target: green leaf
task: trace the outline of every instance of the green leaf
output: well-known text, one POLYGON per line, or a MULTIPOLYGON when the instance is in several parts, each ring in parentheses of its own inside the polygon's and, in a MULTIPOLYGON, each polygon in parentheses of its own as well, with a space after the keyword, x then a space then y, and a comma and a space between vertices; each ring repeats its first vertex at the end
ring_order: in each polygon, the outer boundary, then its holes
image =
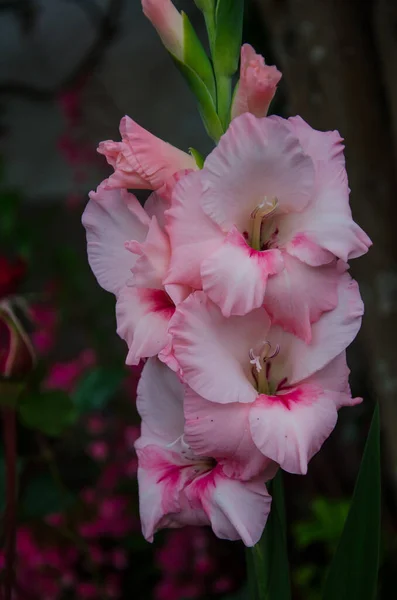
POLYGON ((249 595, 249 590, 246 588, 242 588, 242 589, 232 595, 222 596, 222 600, 253 600, 254 598, 255 597, 250 594, 249 595))
POLYGON ((215 4, 215 0, 194 0, 197 7, 203 12, 214 10, 215 4))
POLYGON ((202 169, 204 165, 205 159, 201 153, 194 148, 190 146, 189 151, 190 153, 194 159, 198 168, 201 169, 202 169))
POLYGON ((68 491, 64 493, 59 489, 49 473, 41 473, 27 484, 21 496, 21 505, 20 507, 23 518, 42 518, 48 515, 61 512, 68 508, 74 503, 75 499, 72 493, 68 491))
POLYGON ((216 33, 215 20, 215 10, 216 0, 194 0, 197 6, 203 13, 205 20, 211 53, 213 55, 215 44, 215 37, 216 33))
POLYGON ((182 12, 184 35, 184 53, 183 62, 197 74, 204 84, 215 102, 216 94, 215 80, 212 65, 197 35, 186 14, 182 12))
POLYGON ((214 52, 213 56, 215 69, 217 72, 230 77, 237 71, 241 46, 244 9, 244 0, 218 0, 216 11, 216 31, 214 52))
POLYGON ((124 368, 97 367, 88 372, 80 381, 72 397, 73 402, 75 406, 80 414, 85 414, 89 412, 103 409, 118 390, 122 382, 126 376, 126 372, 124 368))
POLYGON ((176 65, 184 77, 198 102, 199 110, 207 132, 210 137, 216 142, 217 142, 224 132, 223 128, 216 111, 216 107, 213 98, 205 85, 201 79, 194 70, 187 65, 178 60, 174 55, 171 55, 176 65))
POLYGON ((27 395, 22 398, 18 408, 19 416, 22 422, 26 427, 37 430, 47 435, 54 436, 59 436, 65 429, 76 421, 78 414, 74 405, 71 399, 64 391, 52 390, 35 394, 27 395))
POLYGON ((379 561, 380 529, 381 486, 380 471, 380 438, 379 407, 376 406, 366 444, 350 508, 339 544, 328 574, 324 591, 323 600, 372 600, 376 597, 379 561))
POLYGON ((281 469, 271 484, 272 506, 264 533, 260 541, 252 550, 257 586, 257 600, 290 600, 291 594, 289 572, 289 565, 287 549, 285 511, 281 469))
POLYGON ((305 548, 312 544, 322 542, 328 545, 331 549, 335 550, 345 524, 349 508, 349 502, 342 500, 329 499, 321 497, 316 497, 311 504, 311 516, 309 519, 296 523, 293 528, 296 544, 300 548, 305 548))

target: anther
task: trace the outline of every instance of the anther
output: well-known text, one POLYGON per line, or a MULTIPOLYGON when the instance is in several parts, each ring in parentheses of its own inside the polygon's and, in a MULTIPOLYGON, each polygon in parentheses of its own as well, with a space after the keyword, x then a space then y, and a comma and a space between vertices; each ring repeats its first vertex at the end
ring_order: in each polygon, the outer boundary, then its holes
POLYGON ((265 197, 265 201, 264 201, 255 207, 251 214, 251 228, 250 243, 252 248, 257 250, 261 250, 261 242, 262 224, 264 220, 272 215, 275 211, 277 207, 278 203, 277 198, 273 198, 269 203, 265 197))

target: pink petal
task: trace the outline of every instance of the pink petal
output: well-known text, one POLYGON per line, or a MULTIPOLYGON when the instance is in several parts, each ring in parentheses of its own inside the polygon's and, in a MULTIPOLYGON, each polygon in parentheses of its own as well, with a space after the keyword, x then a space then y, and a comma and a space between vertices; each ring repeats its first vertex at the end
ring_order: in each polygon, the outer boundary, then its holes
POLYGON ((126 363, 130 365, 138 364, 141 358, 156 356, 167 344, 169 340, 168 331, 169 322, 175 308, 167 294, 162 290, 128 287, 124 287, 118 297, 116 306, 117 332, 128 344, 129 350, 126 363))
POLYGON ((250 404, 235 403, 224 405, 207 401, 199 396, 188 387, 185 392, 184 409, 186 422, 184 439, 197 456, 211 456, 221 463, 225 476, 245 480, 264 472, 263 481, 270 479, 274 476, 277 466, 266 458, 256 447, 249 432, 248 416, 250 408, 250 404))
POLYGON ((276 462, 287 472, 306 474, 308 462, 314 454, 318 452, 322 445, 334 428, 337 420, 337 412, 332 393, 327 393, 319 387, 311 385, 300 385, 302 386, 271 396, 261 395, 252 406, 249 415, 250 428, 253 440, 262 453, 276 462))
POLYGON ((183 435, 184 429, 183 401, 184 389, 177 375, 156 358, 151 358, 145 363, 137 389, 137 407, 139 414, 151 435, 157 437, 159 442, 168 444, 173 442, 183 435))
POLYGON ((308 234, 304 233, 296 233, 292 239, 286 243, 285 248, 286 252, 291 256, 295 257, 310 266, 316 267, 328 264, 335 260, 335 255, 327 250, 325 250, 312 240, 308 234))
POLYGON ((171 207, 166 213, 166 228, 170 238, 172 252, 169 273, 165 283, 182 283, 196 289, 201 289, 202 285, 200 271, 201 262, 222 244, 224 236, 220 230, 205 214, 201 208, 199 202, 202 192, 201 173, 193 173, 186 176, 178 182, 173 193, 171 207))
POLYGON ((254 208, 264 201, 265 197, 269 200, 276 197, 278 201, 278 212, 300 211, 308 204, 313 194, 314 176, 313 162, 303 151, 296 136, 292 134, 288 122, 281 119, 275 121, 272 117, 259 119, 247 113, 234 119, 218 145, 208 157, 201 173, 205 187, 201 202, 202 207, 209 217, 227 232, 234 224, 241 232, 248 231, 250 216, 254 208))
MULTIPOLYGON (((311 243, 345 261, 365 254, 372 243, 363 230, 353 221, 349 204, 349 190, 343 150, 342 139, 337 132, 321 132, 313 129, 298 116, 288 120, 292 131, 297 135, 305 152, 312 157, 316 173, 313 200, 301 214, 288 215, 280 228, 280 237, 286 237, 291 241, 294 236, 304 235, 311 243)), ((294 255, 303 260, 306 259, 300 253, 301 247, 292 248, 294 255)))
POLYGON ((157 190, 161 188, 177 171, 187 169, 195 169, 197 168, 193 157, 155 136, 140 126, 126 115, 121 121, 120 126, 120 131, 123 141, 129 145, 139 165, 139 169, 138 174, 144 178, 149 184, 152 189, 157 190))
POLYGON ((246 546, 253 546, 258 542, 263 532, 270 510, 271 498, 267 491, 261 476, 246 482, 226 478, 220 467, 193 481, 185 490, 186 495, 191 503, 200 502, 211 523, 214 532, 220 539, 236 540, 241 539, 246 546))
POLYGON ((122 142, 105 141, 98 146, 98 152, 105 155, 109 163, 115 169, 115 173, 107 180, 106 185, 108 189, 121 187, 123 188, 160 190, 177 171, 187 169, 196 169, 195 161, 190 155, 176 148, 153 135, 126 116, 120 122, 120 131, 122 138, 122 142))
POLYGON ((283 269, 283 259, 280 250, 256 251, 249 247, 242 236, 234 226, 225 238, 222 246, 202 262, 201 270, 203 289, 212 301, 220 307, 224 316, 237 315, 243 315, 262 305, 266 288, 266 284, 269 276, 279 272, 283 269))
POLYGON ((266 312, 262 309, 255 310, 243 317, 223 317, 218 307, 209 300, 203 292, 193 292, 187 300, 178 306, 171 321, 169 330, 173 338, 173 349, 176 359, 182 370, 185 381, 195 392, 210 401, 222 403, 242 402, 247 403, 255 401, 257 393, 251 382, 251 366, 249 362, 249 350, 257 344, 258 340, 265 339, 269 328, 269 322, 266 312))
POLYGON ((246 112, 250 112, 257 117, 265 117, 268 111, 269 106, 274 96, 278 82, 281 78, 281 74, 276 67, 266 65, 263 57, 256 53, 254 49, 248 44, 244 44, 241 49, 240 79, 237 90, 233 100, 232 109, 232 119, 246 112))
POLYGON ((272 323, 280 325, 287 331, 309 343, 312 337, 312 324, 318 321, 322 314, 335 308, 337 301, 337 288, 340 277, 335 263, 321 267, 311 267, 292 257, 284 254, 284 270, 275 276, 269 279, 264 300, 264 306, 271 317, 272 323))
POLYGON ((348 367, 346 361, 346 352, 343 351, 322 369, 305 379, 303 383, 312 384, 322 387, 324 390, 336 392, 334 398, 337 410, 344 406, 354 406, 362 403, 362 398, 352 398, 349 382, 350 369, 348 367))
POLYGON ((150 218, 156 217, 158 224, 163 231, 165 228, 165 211, 170 207, 170 202, 160 194, 156 192, 152 192, 145 202, 144 207, 146 212, 150 218))
POLYGON ((352 280, 348 272, 340 276, 338 287, 338 303, 335 309, 324 314, 319 321, 312 326, 312 340, 309 345, 295 336, 284 331, 279 326, 274 326, 270 329, 267 338, 273 347, 280 344, 280 353, 272 362, 271 373, 276 381, 280 381, 287 376, 289 385, 295 385, 322 369, 349 346, 359 331, 364 308, 356 282, 352 280))
POLYGON ((176 284, 165 284, 164 288, 166 292, 169 296, 175 305, 177 305, 186 299, 192 290, 188 286, 176 284))
POLYGON ((125 191, 111 191, 105 190, 102 183, 95 192, 90 192, 90 199, 83 214, 82 221, 87 233, 87 246, 89 263, 100 285, 108 291, 116 293, 124 286, 131 275, 131 268, 136 260, 126 249, 124 245, 127 240, 134 239, 141 243, 145 238, 148 230, 149 220, 145 212, 135 197, 125 191))
POLYGON ((168 236, 164 232, 159 226, 156 217, 153 215, 146 238, 142 243, 135 240, 126 243, 126 248, 134 254, 139 255, 132 270, 133 275, 132 284, 139 287, 161 289, 163 281, 167 272, 170 258, 170 248, 168 236))
POLYGON ((181 512, 180 494, 184 487, 187 480, 191 478, 193 468, 184 468, 183 462, 176 453, 154 445, 142 446, 138 439, 136 446, 139 464, 138 470, 139 500, 140 513, 143 535, 148 541, 152 542, 154 533, 169 524, 169 514, 181 512))
POLYGON ((109 190, 122 188, 139 189, 147 189, 147 182, 142 176, 138 174, 139 166, 138 162, 131 149, 126 143, 107 140, 100 143, 97 150, 99 154, 104 155, 108 163, 113 167, 115 171, 108 179, 104 181, 104 187, 109 190))

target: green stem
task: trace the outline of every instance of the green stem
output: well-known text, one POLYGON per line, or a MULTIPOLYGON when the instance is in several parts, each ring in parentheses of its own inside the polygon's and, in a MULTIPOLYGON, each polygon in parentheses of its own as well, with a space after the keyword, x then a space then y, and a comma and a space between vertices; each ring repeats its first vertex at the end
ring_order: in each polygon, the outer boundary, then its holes
POLYGON ((253 563, 253 571, 255 576, 256 588, 257 600, 266 600, 266 576, 265 578, 266 567, 262 548, 259 543, 251 548, 253 563))
POLYGON ((215 67, 215 73, 217 92, 217 112, 225 132, 228 127, 230 120, 231 99, 232 95, 232 82, 230 77, 218 72, 215 67))

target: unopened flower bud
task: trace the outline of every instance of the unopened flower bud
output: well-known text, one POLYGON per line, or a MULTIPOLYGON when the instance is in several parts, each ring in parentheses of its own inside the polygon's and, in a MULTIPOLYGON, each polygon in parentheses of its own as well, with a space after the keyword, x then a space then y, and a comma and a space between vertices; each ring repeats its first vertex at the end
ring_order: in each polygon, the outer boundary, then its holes
POLYGON ((22 298, 13 297, 2 301, 0 304, 0 379, 21 379, 32 370, 35 362, 35 354, 25 323, 28 319, 26 306, 22 298))
POLYGON ((257 117, 263 117, 267 115, 268 109, 277 89, 277 85, 282 76, 276 67, 266 65, 263 57, 255 52, 255 50, 248 44, 243 44, 241 52, 240 80, 238 86, 233 102, 231 111, 232 119, 244 113, 249 112, 253 114, 257 117))
POLYGON ((151 22, 157 31, 167 50, 180 60, 183 61, 184 33, 184 29, 182 16, 170 0, 142 0, 142 7, 145 15, 151 22))

